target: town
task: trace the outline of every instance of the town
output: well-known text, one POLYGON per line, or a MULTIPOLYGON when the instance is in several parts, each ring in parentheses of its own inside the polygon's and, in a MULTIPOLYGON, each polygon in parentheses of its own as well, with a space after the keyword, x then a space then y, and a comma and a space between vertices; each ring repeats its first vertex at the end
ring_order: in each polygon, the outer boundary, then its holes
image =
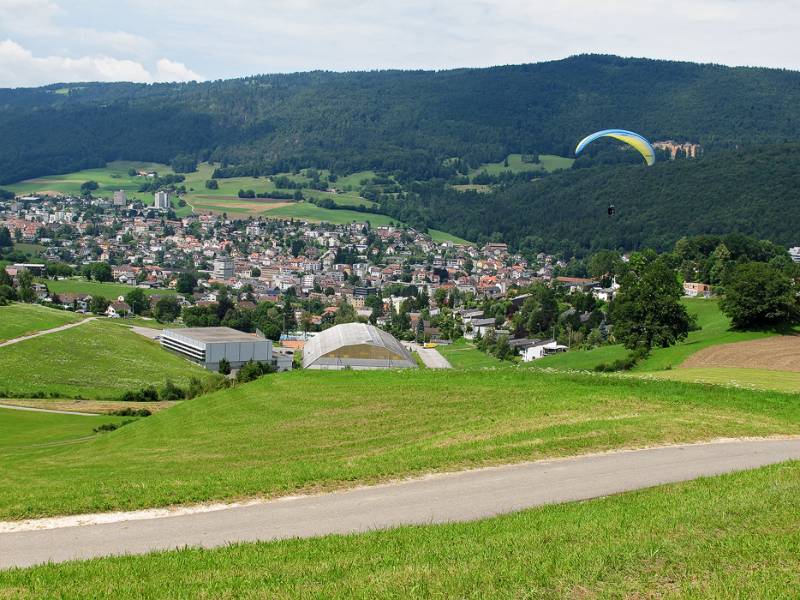
MULTIPOLYGON (((506 337, 513 352, 526 361, 568 349, 555 338, 515 338, 506 319, 531 295, 519 292, 534 285, 560 286, 566 292, 585 292, 603 303, 612 299, 616 284, 591 278, 559 276, 569 265, 553 256, 539 253, 533 262, 509 251, 505 243, 487 243, 481 247, 433 241, 429 235, 407 228, 391 226, 371 227, 368 219, 343 225, 257 218, 236 220, 223 213, 175 217, 169 191, 156 191, 153 206, 129 203, 123 190, 109 198, 26 196, 0 203, 0 223, 17 242, 42 245, 42 263, 12 263, 5 270, 13 278, 26 269, 36 277, 32 287, 37 302, 79 312, 95 312, 112 318, 151 315, 168 324, 181 317, 187 325, 226 325, 253 332, 257 324, 241 316, 263 302, 276 306, 278 317, 260 331, 295 350, 311 335, 332 325, 361 320, 393 333, 398 339, 443 345, 459 338, 506 337), (55 290, 54 282, 73 278, 124 284, 148 290, 147 303, 127 302, 125 296, 98 298, 98 294, 55 290), (509 314, 483 314, 484 301, 509 297, 509 314)), ((601 317, 592 324, 600 332, 601 317)), ((589 313, 580 316, 586 323, 589 313)))

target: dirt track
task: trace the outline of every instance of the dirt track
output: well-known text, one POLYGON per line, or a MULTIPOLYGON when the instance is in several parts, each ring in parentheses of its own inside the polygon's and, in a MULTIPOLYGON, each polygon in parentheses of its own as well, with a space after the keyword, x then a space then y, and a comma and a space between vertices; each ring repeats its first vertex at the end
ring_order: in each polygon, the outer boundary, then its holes
POLYGON ((800 372, 800 336, 776 336, 757 340, 712 346, 699 351, 688 358, 679 368, 715 367, 728 367, 745 368, 800 372))

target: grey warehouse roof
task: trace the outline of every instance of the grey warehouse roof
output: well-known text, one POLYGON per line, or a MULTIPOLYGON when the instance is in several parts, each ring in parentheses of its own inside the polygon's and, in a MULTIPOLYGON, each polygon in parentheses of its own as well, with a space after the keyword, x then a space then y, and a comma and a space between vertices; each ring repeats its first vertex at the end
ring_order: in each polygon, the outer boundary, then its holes
POLYGON ((220 342, 245 342, 264 341, 264 339, 256 335, 239 331, 228 327, 200 327, 196 328, 185 328, 173 330, 165 330, 163 335, 170 335, 187 337, 199 342, 211 343, 220 342))
MULTIPOLYGON (((396 354, 398 358, 385 366, 403 367, 416 367, 416 363, 407 349, 390 334, 371 325, 360 323, 348 323, 335 326, 321 332, 306 343, 303 352, 303 367, 307 369, 321 358, 328 354, 349 346, 370 346, 396 354)), ((356 366, 371 366, 375 361, 369 359, 352 357, 339 359, 340 363, 356 366)))

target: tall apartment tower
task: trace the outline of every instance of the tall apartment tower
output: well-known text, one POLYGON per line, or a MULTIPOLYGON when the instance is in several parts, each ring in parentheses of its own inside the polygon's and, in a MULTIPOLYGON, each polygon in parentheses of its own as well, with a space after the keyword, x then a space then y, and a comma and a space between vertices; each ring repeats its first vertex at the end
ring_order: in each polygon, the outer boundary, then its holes
POLYGON ((154 206, 156 209, 167 210, 171 209, 170 196, 170 192, 165 190, 160 190, 155 193, 154 198, 154 206))
POLYGON ((225 280, 230 279, 234 276, 234 261, 232 257, 226 256, 218 256, 213 262, 213 271, 212 273, 215 279, 225 280))
POLYGON ((127 196, 125 190, 117 190, 119 191, 114 191, 113 196, 113 205, 116 207, 125 207, 127 204, 127 196))

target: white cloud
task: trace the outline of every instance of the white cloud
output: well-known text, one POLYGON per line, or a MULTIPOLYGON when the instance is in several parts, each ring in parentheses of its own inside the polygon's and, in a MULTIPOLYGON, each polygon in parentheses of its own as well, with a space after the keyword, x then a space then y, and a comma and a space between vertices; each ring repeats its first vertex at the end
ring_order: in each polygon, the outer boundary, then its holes
MULTIPOLYGON (((588 52, 740 65, 754 65, 800 69, 796 38, 800 27, 800 0, 555 0, 288 0, 227 0, 223 3, 192 0, 129 0, 115 4, 101 0, 0 0, 0 39, 11 39, 34 55, 26 60, 66 61, 68 56, 88 65, 70 65, 70 73, 52 69, 49 81, 63 80, 85 67, 97 79, 116 69, 122 77, 147 81, 198 78, 187 63, 210 77, 229 77, 259 73, 317 69, 350 70, 381 68, 446 68, 544 61, 588 52)), ((27 73, 25 68, 0 67, 0 85, 20 85, 46 81, 43 67, 27 73)))
POLYGON ((102 55, 73 58, 62 56, 37 57, 21 45, 11 40, 0 41, 0 87, 11 87, 34 86, 57 82, 102 81, 121 81, 140 82, 201 80, 202 78, 182 64, 164 58, 158 61, 154 72, 149 71, 142 63, 131 60, 114 58, 102 55))
POLYGON ((204 80, 201 76, 189 69, 182 63, 172 61, 166 58, 162 58, 156 62, 156 79, 159 81, 199 81, 204 80))

